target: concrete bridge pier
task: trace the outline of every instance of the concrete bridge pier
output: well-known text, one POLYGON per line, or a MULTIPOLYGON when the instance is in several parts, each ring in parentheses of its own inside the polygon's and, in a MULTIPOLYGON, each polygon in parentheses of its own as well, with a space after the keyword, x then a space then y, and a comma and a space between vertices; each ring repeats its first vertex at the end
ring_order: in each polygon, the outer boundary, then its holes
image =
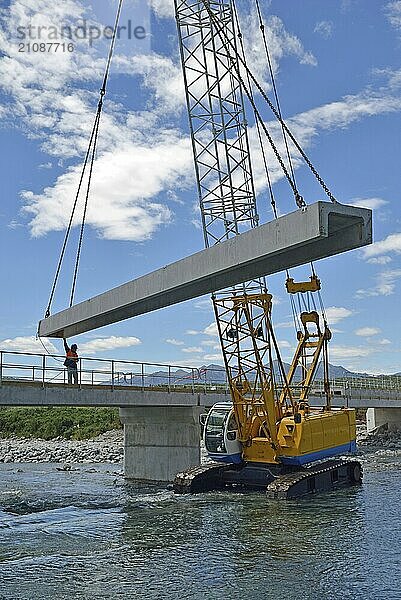
POLYGON ((120 418, 124 426, 124 473, 127 478, 149 481, 172 481, 178 472, 200 464, 200 433, 199 418, 202 408, 194 406, 183 407, 175 406, 139 406, 127 408, 120 408, 120 418))
POLYGON ((388 424, 390 430, 401 430, 401 408, 396 407, 394 408, 368 408, 366 414, 367 429, 368 433, 372 431, 381 425, 388 424))

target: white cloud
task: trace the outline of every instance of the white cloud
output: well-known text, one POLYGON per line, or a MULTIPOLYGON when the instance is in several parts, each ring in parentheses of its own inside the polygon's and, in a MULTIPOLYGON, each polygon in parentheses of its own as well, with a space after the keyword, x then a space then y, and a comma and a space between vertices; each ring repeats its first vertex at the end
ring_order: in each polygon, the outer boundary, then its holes
POLYGON ((331 21, 327 21, 323 20, 316 23, 314 30, 314 32, 320 34, 323 38, 327 39, 331 37, 333 32, 333 24, 331 21))
POLYGON ((367 297, 384 296, 388 296, 393 294, 395 290, 396 280, 401 277, 401 269, 395 269, 382 272, 376 277, 377 283, 374 287, 370 288, 358 289, 355 295, 359 299, 367 297))
POLYGON ((390 345, 392 343, 391 340, 387 339, 388 338, 385 338, 381 339, 378 343, 381 345, 390 345))
POLYGON ((206 335, 218 337, 218 331, 216 322, 212 322, 204 329, 203 333, 206 335))
POLYGON ((386 15, 391 25, 397 29, 401 30, 401 0, 396 0, 388 3, 385 8, 386 15))
POLYGON ((390 252, 401 253, 401 233, 395 233, 389 235, 383 240, 374 243, 367 247, 363 249, 363 257, 368 259, 372 257, 376 257, 390 252))
POLYGON ((374 198, 360 198, 354 199, 349 203, 354 206, 371 209, 371 210, 375 210, 384 206, 388 204, 388 201, 381 198, 372 197, 374 198))
POLYGON ((169 338, 164 341, 167 343, 176 346, 181 346, 186 344, 182 341, 178 340, 174 338, 169 339, 169 338))
POLYGON ((351 358, 356 358, 365 357, 371 354, 374 350, 373 348, 366 346, 360 346, 356 347, 352 346, 344 346, 330 345, 329 351, 330 359, 345 360, 351 358))
MULTIPOLYGON (((122 148, 107 152, 98 158, 94 166, 91 200, 88 207, 87 222, 95 228, 102 237, 109 239, 142 241, 151 237, 158 227, 171 221, 172 213, 168 207, 151 199, 182 179, 180 174, 187 171, 191 159, 188 140, 180 138, 176 133, 172 132, 163 140, 155 141, 153 146, 128 143, 122 148)), ((80 166, 75 166, 59 177, 54 185, 45 189, 40 195, 29 192, 22 192, 25 203, 25 213, 33 217, 30 222, 32 235, 38 237, 51 231, 64 230, 68 222, 79 176, 80 166)), ((76 225, 82 213, 82 207, 75 222, 76 225)))
POLYGON ((220 348, 219 344, 216 343, 216 340, 212 340, 208 339, 210 340, 202 340, 201 343, 202 346, 210 347, 214 349, 218 349, 220 348))
POLYGON ((325 310, 327 318, 328 323, 333 325, 350 316, 353 314, 353 311, 343 307, 337 307, 333 306, 328 308, 325 310))
MULTIPOLYGON (((316 59, 311 52, 306 51, 300 39, 295 35, 287 31, 282 20, 278 17, 273 15, 264 19, 266 35, 273 73, 277 75, 279 68, 280 61, 286 56, 294 56, 302 64, 315 66, 317 63, 316 59)), ((260 30, 258 16, 256 11, 241 12, 240 17, 241 27, 244 37, 244 45, 248 66, 256 78, 264 89, 269 89, 271 85, 268 65, 265 52, 264 43, 260 30)))
POLYGON ((88 342, 83 343, 78 346, 79 353, 82 355, 95 354, 99 352, 104 352, 106 351, 112 353, 114 349, 125 348, 136 346, 141 344, 141 340, 136 337, 124 337, 110 336, 112 337, 94 339, 88 342))
POLYGON ((197 309, 202 310, 206 310, 210 312, 212 309, 212 303, 210 297, 206 297, 208 298, 203 298, 195 301, 194 306, 197 309))
POLYGON ((185 347, 187 348, 182 348, 182 352, 192 354, 201 353, 205 350, 201 347, 185 347))
POLYGON ((274 325, 275 329, 284 328, 293 328, 294 326, 294 321, 287 321, 283 322, 280 322, 274 325))
MULTIPOLYGON (((340 100, 320 106, 286 119, 286 123, 304 150, 310 148, 316 138, 321 132, 347 128, 354 123, 365 118, 387 113, 401 111, 401 98, 398 94, 393 95, 389 88, 384 87, 373 92, 369 89, 358 94, 346 96, 340 100)), ((260 149, 256 127, 249 127, 249 134, 253 160, 253 167, 256 191, 259 194, 265 190, 267 186, 264 164, 260 149)), ((283 178, 283 173, 270 147, 267 143, 265 149, 272 182, 275 183, 283 178)), ((281 155, 286 155, 280 127, 276 122, 271 121, 266 124, 281 155)), ((296 169, 304 164, 295 150, 293 156, 293 162, 296 169)))
POLYGON ((158 17, 163 18, 174 18, 174 3, 170 0, 150 0, 150 2, 152 9, 158 17))
POLYGON ((381 330, 379 328, 371 327, 365 327, 355 330, 355 334, 358 336, 365 337, 373 336, 379 334, 381 330))
MULTIPOLYGON (((126 56, 117 48, 112 69, 132 76, 134 86, 143 86, 149 94, 146 109, 136 113, 108 97, 103 118, 88 219, 88 223, 104 238, 136 241, 149 239, 160 227, 171 222, 172 213, 166 203, 172 191, 190 186, 193 180, 192 156, 189 139, 172 125, 166 126, 167 115, 171 123, 180 115, 185 103, 178 60, 152 53, 139 56, 126 56)), ((12 0, 9 8, 1 13, 4 33, 0 35, 0 86, 9 97, 7 105, 8 120, 24 129, 29 137, 37 139, 43 151, 49 155, 67 161, 64 173, 40 193, 27 190, 23 193, 24 213, 30 220, 29 226, 34 237, 64 229, 77 184, 79 168, 76 161, 84 154, 97 97, 93 91, 101 78, 105 62, 94 48, 88 50, 87 43, 78 44, 73 53, 18 53, 18 46, 9 43, 6 33, 14 32, 19 23, 40 20, 40 24, 50 25, 88 17, 89 6, 77 0, 56 3, 52 0, 41 0, 40 5, 32 0, 12 0)), ((401 98, 391 95, 389 89, 383 87, 374 93, 369 90, 311 110, 286 120, 302 145, 307 148, 320 131, 344 127, 364 117, 401 110, 401 98)), ((281 20, 274 16, 265 20, 275 73, 283 56, 295 56, 301 63, 316 64, 313 55, 305 50, 300 40, 286 30, 281 20)), ((257 22, 251 21, 249 30, 250 62, 257 76, 267 74, 257 22)), ((254 127, 249 129, 253 148, 255 181, 258 193, 266 188, 265 174, 254 127)), ((160 18, 172 16, 173 0, 152 0, 153 9, 160 18)), ((284 176, 269 151, 272 181, 276 182, 284 176)), ((268 123, 282 155, 283 151, 280 128, 276 123, 268 123)), ((295 167, 299 166, 299 160, 295 157, 295 167)))
POLYGON ((220 363, 223 359, 221 352, 220 353, 210 354, 206 354, 203 356, 203 360, 205 361, 212 362, 220 361, 220 363))
MULTIPOLYGON (((131 75, 153 94, 146 111, 135 113, 108 98, 103 112, 88 221, 103 237, 111 239, 144 240, 152 236, 158 227, 171 221, 171 212, 165 203, 155 200, 160 193, 166 194, 180 182, 185 187, 185 180, 193 168, 189 139, 176 130, 163 128, 159 119, 172 111, 177 113, 177 102, 183 106, 182 77, 179 67, 169 58, 153 54, 137 56, 125 56, 117 48, 113 63, 113 71, 131 75)), ((85 88, 101 80, 105 62, 86 42, 76 43, 74 52, 44 53, 18 53, 18 44, 9 41, 21 23, 58 28, 63 24, 90 17, 90 8, 76 0, 56 4, 51 0, 41 0, 40 4, 29 0, 23 3, 18 0, 13 0, 9 8, 1 13, 3 31, 0 35, 0 49, 5 54, 0 59, 0 87, 9 98, 7 105, 9 122, 23 127, 28 136, 38 139, 43 151, 50 155, 64 159, 76 159, 84 155, 98 95, 85 88)), ((26 191, 21 195, 25 203, 24 214, 31 219, 29 226, 34 237, 65 228, 78 183, 80 164, 66 166, 66 170, 55 182, 40 193, 26 191)))
POLYGON ((203 332, 199 331, 190 329, 191 330, 186 330, 185 333, 187 335, 195 336, 200 334, 203 332))
POLYGON ((291 348, 292 346, 289 342, 285 340, 280 340, 282 341, 278 341, 278 345, 280 349, 283 348, 291 348))
POLYGON ((389 263, 392 262, 392 258, 386 255, 384 255, 382 256, 374 257, 367 260, 368 263, 373 264, 384 265, 389 263))
POLYGON ((0 342, 0 350, 4 351, 27 352, 29 353, 46 354, 46 350, 53 354, 61 354, 61 351, 58 350, 48 338, 42 338, 42 341, 45 346, 45 349, 41 342, 33 336, 21 337, 23 336, 10 339, 5 339, 0 342))

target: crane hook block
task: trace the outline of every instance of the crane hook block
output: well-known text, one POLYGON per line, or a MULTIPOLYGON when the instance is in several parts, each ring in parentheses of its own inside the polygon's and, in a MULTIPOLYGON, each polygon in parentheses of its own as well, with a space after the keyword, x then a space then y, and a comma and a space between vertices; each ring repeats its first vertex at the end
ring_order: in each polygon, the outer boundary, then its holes
POLYGON ((321 290, 321 284, 320 279, 315 275, 310 276, 310 281, 306 282, 294 282, 294 278, 287 278, 286 282, 286 286, 287 292, 291 294, 311 292, 315 292, 321 290))

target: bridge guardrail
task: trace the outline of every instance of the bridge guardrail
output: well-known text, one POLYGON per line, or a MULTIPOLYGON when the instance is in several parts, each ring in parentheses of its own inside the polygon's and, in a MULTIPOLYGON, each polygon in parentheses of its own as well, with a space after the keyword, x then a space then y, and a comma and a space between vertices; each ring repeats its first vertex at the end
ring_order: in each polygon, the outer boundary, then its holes
MULTIPOLYGON (((216 392, 229 394, 229 387, 224 368, 219 369, 134 361, 81 357, 78 364, 78 385, 109 386, 113 389, 117 386, 145 390, 151 388, 158 388, 170 391, 176 391, 181 389, 207 393, 216 392)), ((65 356, 59 355, 0 350, 0 385, 5 381, 36 382, 44 386, 54 384, 67 384, 67 374, 64 364, 65 356)), ((332 395, 347 397, 350 390, 355 389, 401 391, 401 376, 376 377, 343 378, 331 379, 332 395)), ((316 380, 311 391, 320 395, 324 393, 323 381, 316 380)))
MULTIPOLYGON (((78 365, 78 385, 109 386, 113 389, 117 386, 125 386, 144 390, 161 386, 169 391, 185 387, 197 391, 203 390, 207 392, 214 391, 213 387, 218 386, 220 391, 229 391, 224 369, 209 369, 159 363, 153 363, 134 361, 80 357, 78 365)), ((44 386, 52 384, 67 384, 67 371, 63 364, 66 356, 0 350, 0 385, 5 381, 15 381, 40 383, 44 386)))

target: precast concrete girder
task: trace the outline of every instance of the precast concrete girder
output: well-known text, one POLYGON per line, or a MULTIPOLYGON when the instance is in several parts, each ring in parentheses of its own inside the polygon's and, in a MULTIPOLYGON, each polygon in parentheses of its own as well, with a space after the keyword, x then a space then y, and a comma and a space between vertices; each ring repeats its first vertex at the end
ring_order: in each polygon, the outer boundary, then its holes
POLYGON ((317 202, 304 209, 293 212, 150 273, 46 318, 39 323, 39 335, 58 338, 69 337, 213 292, 263 276, 268 275, 363 246, 372 243, 372 211, 367 209, 327 202, 317 202))

